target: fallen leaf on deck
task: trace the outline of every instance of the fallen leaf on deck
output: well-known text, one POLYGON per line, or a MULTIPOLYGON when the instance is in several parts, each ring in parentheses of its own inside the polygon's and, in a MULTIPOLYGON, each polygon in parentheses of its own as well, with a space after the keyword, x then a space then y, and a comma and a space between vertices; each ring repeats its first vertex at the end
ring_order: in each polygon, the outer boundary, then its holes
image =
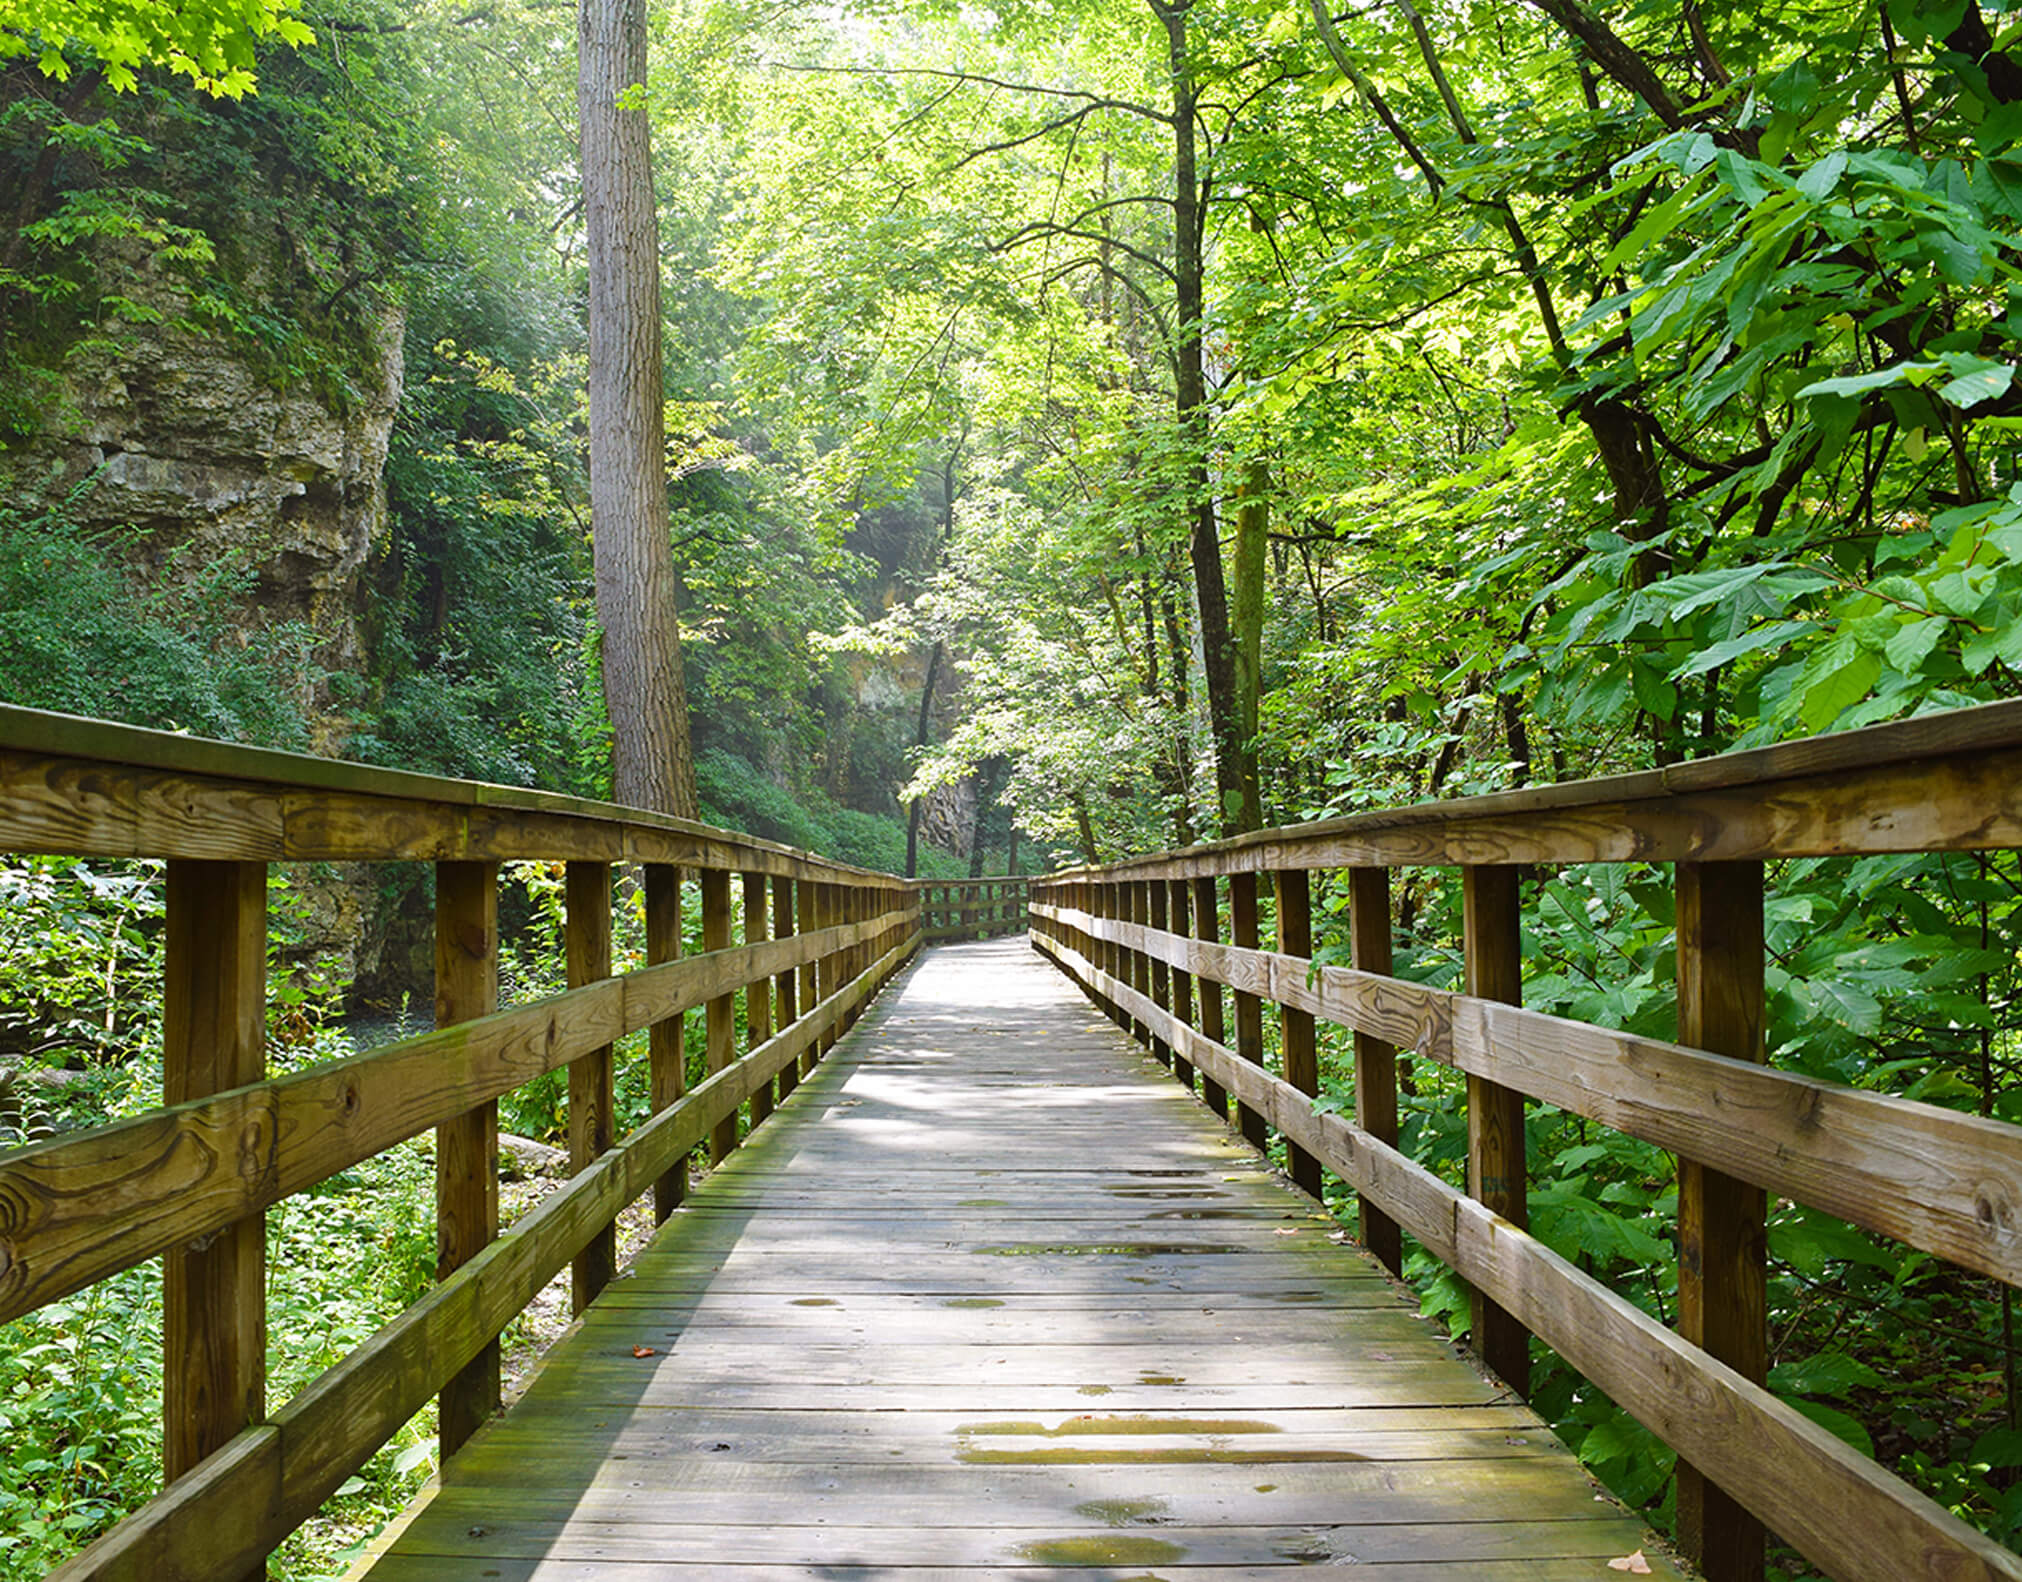
POLYGON ((1652 1570, 1642 1551, 1639 1549, 1629 1555, 1609 1560, 1607 1564, 1611 1570, 1640 1575, 1652 1575, 1652 1570))
POLYGON ((636 1358, 646 1358, 656 1355, 656 1349, 651 1347, 635 1345, 632 1349, 632 1355, 636 1358))

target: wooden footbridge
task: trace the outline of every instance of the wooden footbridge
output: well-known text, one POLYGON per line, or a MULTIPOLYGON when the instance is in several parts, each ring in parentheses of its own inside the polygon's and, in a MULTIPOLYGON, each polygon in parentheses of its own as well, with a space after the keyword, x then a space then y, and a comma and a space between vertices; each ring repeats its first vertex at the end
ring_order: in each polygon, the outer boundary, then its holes
POLYGON ((1718 1582, 1760 1575, 1764 1527, 1828 1575, 1855 1580, 2022 1578, 2022 1563, 1764 1390, 1763 1209, 1774 1193, 2013 1284, 2022 1273, 2022 1128, 1762 1065, 1764 865, 1787 857, 2022 847, 2022 708, 2004 705, 1618 778, 1378 814, 955 894, 637 811, 0 709, 0 850, 168 858, 166 1107, 138 1119, 0 1154, 0 1320, 28 1312, 152 1257, 165 1267, 165 1490, 55 1575, 144 1579, 244 1578, 412 1416, 438 1400, 444 1475, 368 1560, 374 1580, 1019 1577, 1234 1579, 1350 1564, 1389 1581, 1682 1575, 1635 1519, 1602 1497, 1524 1403, 1533 1345, 1548 1345, 1680 1452, 1680 1536, 1718 1582), (268 863, 427 861, 437 865, 437 1031, 275 1078, 263 1058, 268 863), (286 1403, 265 1399, 264 1210, 433 1126, 442 1278, 428 1296, 286 1403), (1519 875, 1532 865, 1675 863, 1680 1041, 1666 1042, 1523 1011, 1519 875), (1525 1234, 1527 1096, 1679 1154, 1679 1327, 1671 1330, 1525 1234), (519 858, 566 864, 568 992, 497 1007, 497 864, 519 858), (501 1234, 497 1212, 496 1099, 566 1067, 572 1179, 501 1234), (1466 897, 1465 992, 1443 993, 1392 976, 1391 868, 1457 866, 1466 897), (1399 1052, 1468 1074, 1466 1191, 1396 1149, 1399 1052), (498 1334, 564 1266, 582 1318, 499 1416, 498 1334), (1483 1372, 1439 1337, 1393 1279, 1407 1235, 1473 1286, 1483 1372), (1316 1018, 1354 1032, 1355 1116, 1317 1111, 1316 1018), (1353 965, 1313 963, 1311 875, 1345 873, 1353 965), (652 1116, 616 1137, 613 1044, 644 1034, 652 1116), (621 1270, 613 1221, 648 1194, 665 1223, 621 1270), (644 961, 614 974, 613 895, 641 918, 644 961), (1315 1203, 1328 1174, 1360 1195, 1358 1246, 1315 1203), (704 1022, 706 1080, 686 1086, 682 1028, 690 1011, 704 1022), (682 953, 684 894, 700 910, 700 952, 682 953), (686 1161, 702 1147, 717 1166, 691 1191, 686 1161), (1256 1147, 1282 1146, 1288 1181, 1256 1147))

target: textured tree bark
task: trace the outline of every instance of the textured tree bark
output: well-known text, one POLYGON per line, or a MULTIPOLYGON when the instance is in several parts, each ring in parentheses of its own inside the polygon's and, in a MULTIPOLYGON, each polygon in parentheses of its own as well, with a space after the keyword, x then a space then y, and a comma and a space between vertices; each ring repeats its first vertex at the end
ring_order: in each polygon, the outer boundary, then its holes
POLYGON ((1151 0, 1152 9, 1167 31, 1175 147, 1176 410, 1189 452, 1189 552, 1196 585, 1211 730, 1215 748, 1219 830, 1227 836, 1256 826, 1246 820, 1243 768, 1246 744, 1241 731, 1236 662, 1215 504, 1208 471, 1208 410, 1202 336, 1204 301, 1201 197, 1194 141, 1197 98, 1187 34, 1190 0, 1151 0))
POLYGON ((578 102, 588 267, 590 484, 597 614, 603 633, 603 686, 614 733, 613 796, 621 803, 693 818, 698 812, 675 610, 675 582, 666 503, 659 255, 648 118, 643 101, 647 59, 645 0, 583 0, 579 10, 578 102))

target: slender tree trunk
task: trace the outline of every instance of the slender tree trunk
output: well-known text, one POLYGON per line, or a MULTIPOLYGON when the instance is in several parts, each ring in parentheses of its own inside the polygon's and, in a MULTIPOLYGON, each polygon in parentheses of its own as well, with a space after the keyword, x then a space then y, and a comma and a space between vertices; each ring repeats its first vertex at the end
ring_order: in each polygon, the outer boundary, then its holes
POLYGON ((1208 409, 1203 352, 1203 218, 1195 146, 1196 93, 1187 35, 1190 0, 1151 0, 1152 8, 1167 32, 1175 142, 1176 414, 1190 460, 1187 473, 1190 553, 1200 622, 1210 725, 1215 747, 1219 828, 1228 835, 1254 826, 1245 822, 1243 787, 1244 740, 1240 728, 1234 653, 1216 510, 1208 472, 1208 409))
MULTIPOLYGON (((915 740, 915 749, 924 749, 930 733, 932 703, 944 649, 943 643, 937 638, 931 650, 922 691, 915 740)), ((905 877, 917 877, 918 838, 923 815, 924 797, 915 797, 908 806, 907 841, 905 877)))
POLYGON ((579 12, 579 117, 588 265, 590 484, 596 603, 602 633, 603 686, 614 733, 613 792, 618 802, 692 818, 698 811, 675 607, 675 585, 666 496, 659 255, 648 118, 644 103, 621 109, 622 94, 643 94, 647 67, 646 0, 583 0, 579 12))
MULTIPOLYGON (((944 507, 941 533, 928 569, 930 573, 939 563, 952 539, 953 517, 957 495, 956 472, 969 431, 966 421, 961 434, 954 442, 944 464, 944 507)), ((931 650, 923 686, 914 745, 917 754, 925 749, 930 737, 932 706, 945 644, 937 637, 931 650)), ((923 799, 915 798, 908 806, 906 877, 916 878, 918 839, 923 813, 923 799)))

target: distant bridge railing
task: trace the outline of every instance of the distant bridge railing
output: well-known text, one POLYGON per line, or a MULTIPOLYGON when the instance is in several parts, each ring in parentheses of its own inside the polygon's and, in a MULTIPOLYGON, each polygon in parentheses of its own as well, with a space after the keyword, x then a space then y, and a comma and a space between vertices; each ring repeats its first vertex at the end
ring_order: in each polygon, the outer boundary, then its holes
POLYGON ((990 938, 1027 929, 1028 882, 1026 878, 1001 876, 955 880, 914 880, 920 908, 923 939, 928 942, 990 938))
POLYGON ((578 1312, 615 1275, 615 1218, 649 1191, 662 1218, 682 1199, 688 1154, 705 1142, 719 1161, 738 1143, 740 1109, 760 1124, 919 943, 920 903, 909 883, 698 824, 591 801, 264 751, 0 706, 0 852, 167 860, 164 1107, 134 1119, 0 1153, 0 1321, 17 1317, 155 1256, 165 1260, 165 1491, 51 1576, 158 1582, 260 1576, 265 1557, 438 1393, 444 1458, 498 1406, 500 1332, 566 1264, 578 1312), (267 865, 276 861, 422 861, 436 864, 436 1031, 269 1080, 264 1059, 267 865), (433 1126, 437 1137, 439 1285, 277 1410, 265 1404, 264 1210, 433 1126), (497 1005, 497 865, 527 859, 565 864, 567 992, 500 1011, 497 1005), (571 1180, 499 1235, 496 1101, 525 1082, 566 1068, 571 1180), (612 1043, 647 1029, 652 1117, 622 1140, 615 1135, 612 1043), (640 866, 648 965, 612 976, 612 878, 616 863, 640 866), (704 1007, 707 1079, 685 1093, 682 1013, 704 1007), (699 880, 703 953, 681 957, 681 874, 699 880), (743 941, 734 940, 733 880, 742 887, 743 941))
POLYGON ((1762 1575, 1762 1523, 1838 1579, 2022 1578, 2021 1560, 1766 1391, 1765 1193, 1785 1196, 2011 1285, 2022 1282, 2022 1127, 1771 1069, 1764 1061, 1764 863, 1780 859, 2022 847, 2022 704, 2004 703, 1610 778, 1372 813, 1033 880, 1034 943, 1207 1100, 1257 1144, 1281 1132, 1295 1180, 1317 1196, 1324 1168, 1360 1194, 1363 1240, 1395 1272, 1402 1229, 1464 1278, 1475 1290, 1475 1342, 1488 1365, 1527 1391, 1533 1334, 1678 1452, 1680 1537, 1714 1582, 1762 1575), (1677 1043, 1523 1010, 1518 876, 1523 867, 1625 862, 1676 863, 1677 1043), (1651 1142, 1678 1155, 1678 1331, 1669 1329, 1526 1234, 1525 1096, 1651 1142), (1465 992, 1445 992, 1393 977, 1389 869, 1425 865, 1459 868, 1464 900, 1465 992), (1461 1192, 1397 1151, 1398 1051, 1465 1072, 1469 1191, 1461 1192), (1311 886, 1314 871, 1346 871, 1353 967, 1313 964, 1311 886), (1317 1113, 1316 1016, 1353 1032, 1355 1116, 1317 1113), (1275 887, 1276 950, 1259 939, 1259 885, 1275 887), (1281 1007, 1276 1070, 1266 1068, 1263 1002, 1281 1007))

